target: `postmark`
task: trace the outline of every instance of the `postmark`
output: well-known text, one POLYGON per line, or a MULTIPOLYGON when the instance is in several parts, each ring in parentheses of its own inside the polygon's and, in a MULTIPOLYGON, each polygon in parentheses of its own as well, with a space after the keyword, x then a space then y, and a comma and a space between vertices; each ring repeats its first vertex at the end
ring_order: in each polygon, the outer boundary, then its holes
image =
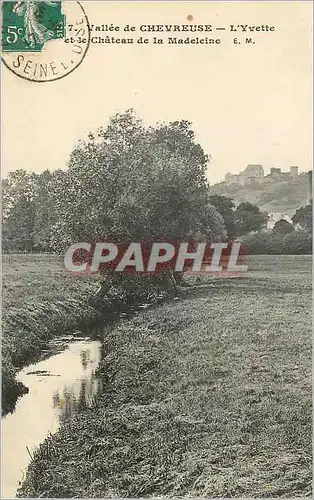
POLYGON ((23 1, 7 1, 2 3, 2 60, 6 67, 16 75, 27 80, 40 83, 58 80, 65 77, 77 69, 85 58, 90 44, 90 30, 87 15, 81 3, 76 1, 58 1, 46 0, 42 1, 30 0, 23 1))

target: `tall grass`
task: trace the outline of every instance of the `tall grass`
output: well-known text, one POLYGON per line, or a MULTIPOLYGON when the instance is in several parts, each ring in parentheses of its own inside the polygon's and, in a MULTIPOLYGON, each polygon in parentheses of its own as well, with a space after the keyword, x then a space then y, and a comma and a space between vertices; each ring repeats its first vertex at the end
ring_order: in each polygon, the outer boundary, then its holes
POLYGON ((63 423, 59 432, 42 445, 36 452, 18 497, 96 498, 121 497, 298 497, 311 496, 312 469, 311 464, 311 301, 310 258, 254 258, 250 273, 238 279, 204 280, 200 285, 187 289, 180 299, 149 309, 127 321, 120 322, 104 336, 99 374, 102 389, 92 409, 86 409, 63 423))

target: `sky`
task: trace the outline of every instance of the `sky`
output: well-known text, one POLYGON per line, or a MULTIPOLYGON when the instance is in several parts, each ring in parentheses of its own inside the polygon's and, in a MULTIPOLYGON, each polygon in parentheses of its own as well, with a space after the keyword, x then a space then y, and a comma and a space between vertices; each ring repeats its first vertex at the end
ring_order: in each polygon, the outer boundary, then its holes
POLYGON ((262 164, 266 172, 273 166, 288 170, 290 165, 298 165, 301 171, 310 170, 312 163, 312 68, 311 1, 258 2, 103 2, 99 1, 82 1, 91 24, 188 24, 187 16, 192 16, 195 24, 229 25, 238 23, 275 25, 275 32, 254 34, 255 45, 245 44, 235 47, 232 42, 234 35, 228 32, 221 33, 223 43, 215 46, 207 45, 176 46, 92 44, 81 66, 71 74, 58 81, 39 84, 23 80, 4 67, 2 71, 2 175, 19 168, 36 172, 64 168, 75 143, 100 126, 105 125, 114 113, 131 108, 148 124, 183 119, 191 121, 198 141, 212 158, 208 170, 208 179, 212 184, 221 181, 227 172, 238 173, 249 164, 262 164))

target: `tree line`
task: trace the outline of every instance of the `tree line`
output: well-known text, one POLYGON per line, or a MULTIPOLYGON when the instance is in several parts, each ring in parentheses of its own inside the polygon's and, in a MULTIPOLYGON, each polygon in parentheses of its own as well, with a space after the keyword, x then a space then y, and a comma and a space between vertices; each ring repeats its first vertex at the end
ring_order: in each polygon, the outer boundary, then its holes
MULTIPOLYGON (((136 241, 152 242, 159 238, 184 241, 191 239, 202 241, 224 241, 228 239, 243 238, 256 250, 256 234, 265 234, 268 215, 251 203, 242 203, 236 207, 232 199, 211 194, 206 174, 210 158, 196 141, 190 122, 183 120, 152 126, 145 126, 132 110, 113 115, 107 127, 101 127, 94 133, 90 133, 85 141, 79 141, 71 153, 66 169, 39 173, 30 173, 22 169, 11 172, 2 182, 3 214, 3 252, 63 252, 71 243, 99 239, 125 243, 136 241)), ((311 206, 299 208, 293 219, 294 226, 288 228, 286 221, 277 223, 274 229, 277 240, 289 237, 291 251, 293 236, 297 239, 311 233, 309 218, 311 206)))

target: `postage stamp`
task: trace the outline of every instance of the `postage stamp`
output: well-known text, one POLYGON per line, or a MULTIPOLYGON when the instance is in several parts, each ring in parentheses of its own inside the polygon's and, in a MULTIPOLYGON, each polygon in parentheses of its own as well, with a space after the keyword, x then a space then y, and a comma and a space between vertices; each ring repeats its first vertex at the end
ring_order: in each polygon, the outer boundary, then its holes
POLYGON ((10 1, 2 3, 2 59, 6 67, 19 77, 35 82, 46 82, 58 80, 72 73, 82 62, 89 48, 90 38, 89 22, 84 9, 79 2, 46 0, 38 2, 34 0, 26 0, 24 1, 10 1))

